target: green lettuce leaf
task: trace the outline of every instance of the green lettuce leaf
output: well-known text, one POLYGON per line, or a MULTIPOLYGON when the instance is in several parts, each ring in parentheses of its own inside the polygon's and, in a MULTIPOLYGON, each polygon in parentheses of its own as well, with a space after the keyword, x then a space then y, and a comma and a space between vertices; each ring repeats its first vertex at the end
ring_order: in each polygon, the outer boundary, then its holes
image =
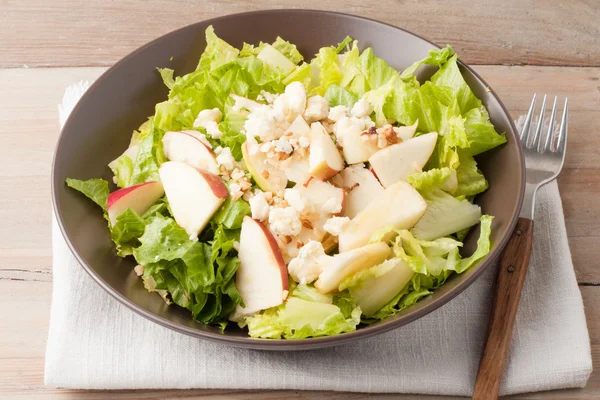
POLYGON ((124 154, 115 160, 114 164, 109 166, 112 170, 114 175, 117 179, 116 183, 118 187, 123 188, 127 187, 131 185, 131 179, 133 175, 134 171, 134 161, 126 154, 124 154))
POLYGON ((344 88, 343 88, 336 84, 333 84, 327 89, 324 95, 325 99, 331 107, 342 105, 350 109, 355 104, 358 99, 358 97, 353 93, 344 88))
POLYGON ((474 156, 483 153, 506 142, 506 138, 504 134, 498 134, 489 119, 489 115, 484 107, 480 107, 476 108, 473 108, 464 115, 465 119, 465 131, 469 141, 469 146, 464 150, 467 155, 474 156))
POLYGON ((310 63, 313 73, 316 78, 312 84, 313 87, 309 95, 324 95, 327 89, 334 84, 340 84, 342 77, 342 73, 338 58, 338 52, 334 46, 321 48, 316 56, 310 63))
POLYGON ((434 189, 439 188, 445 184, 453 175, 453 169, 446 167, 442 168, 437 168, 422 172, 413 174, 408 177, 408 182, 415 188, 420 191, 430 191, 434 189))
POLYGON ((125 257, 133 254, 133 248, 139 245, 139 239, 144 233, 147 222, 134 211, 128 208, 125 212, 117 216, 115 224, 110 228, 111 237, 117 249, 117 254, 122 257, 125 257))
POLYGON ((411 232, 416 238, 424 240, 431 240, 443 237, 471 227, 479 222, 481 215, 481 211, 480 207, 465 199, 460 200, 438 188, 427 192, 420 191, 427 203, 427 209, 423 216, 411 230, 411 232))
POLYGON ((278 36, 274 43, 273 41, 272 46, 281 53, 287 58, 295 64, 300 63, 304 58, 300 52, 297 49, 296 45, 292 44, 278 36))
POLYGON ((194 318, 205 323, 224 321, 241 301, 234 283, 234 276, 239 266, 239 260, 233 247, 233 243, 240 234, 234 231, 227 231, 221 226, 217 230, 210 244, 191 240, 186 232, 172 219, 156 213, 147 224, 143 235, 138 239, 141 244, 132 251, 138 263, 145 266, 144 276, 151 276, 157 284, 155 289, 168 291, 173 302, 190 310, 194 318))
POLYGON ((461 151, 458 152, 459 166, 456 171, 457 175, 457 188, 453 195, 460 196, 473 196, 487 190, 488 186, 488 183, 481 171, 477 168, 477 164, 475 160, 472 156, 466 155, 461 151))
POLYGON ((163 82, 167 88, 172 89, 175 83, 174 76, 173 78, 174 71, 173 69, 167 68, 158 68, 158 72, 159 72, 163 80, 163 82))
POLYGON ((414 75, 418 68, 423 65, 428 65, 441 67, 454 55, 454 51, 450 45, 448 45, 444 48, 440 49, 436 49, 430 50, 428 56, 423 59, 418 61, 414 63, 409 67, 404 70, 400 75, 403 80, 412 80, 414 77, 414 75))
POLYGON ((299 339, 311 337, 327 336, 355 330, 360 321, 361 309, 354 304, 347 293, 336 296, 319 294, 314 288, 309 286, 299 285, 291 294, 287 301, 282 305, 265 311, 246 318, 246 323, 251 337, 278 339, 282 338, 289 339, 299 339))
POLYGON ((108 183, 107 181, 100 179, 79 180, 75 179, 67 178, 66 182, 68 186, 80 192, 93 201, 105 211, 107 207, 107 201, 109 192, 108 183))
POLYGON ((477 249, 470 257, 460 260, 456 270, 457 273, 461 273, 473 266, 478 261, 484 257, 490 252, 491 246, 490 238, 491 232, 491 226, 494 216, 483 215, 480 220, 480 235, 477 244, 477 249))
POLYGON ((227 229, 240 229, 245 216, 251 215, 250 205, 242 199, 234 200, 230 197, 228 197, 213 218, 213 222, 219 225, 223 225, 227 229))

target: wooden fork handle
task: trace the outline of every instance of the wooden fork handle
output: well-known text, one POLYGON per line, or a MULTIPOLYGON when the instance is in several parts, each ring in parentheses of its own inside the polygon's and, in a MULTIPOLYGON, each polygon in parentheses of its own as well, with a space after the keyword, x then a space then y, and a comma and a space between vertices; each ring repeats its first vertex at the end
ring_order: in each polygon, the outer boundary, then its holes
POLYGON ((517 311, 526 275, 531 253, 533 233, 533 220, 525 218, 519 218, 515 229, 506 246, 500 261, 497 277, 493 303, 489 323, 487 341, 481 361, 473 395, 473 400, 489 400, 498 398, 505 361, 508 352, 517 311))

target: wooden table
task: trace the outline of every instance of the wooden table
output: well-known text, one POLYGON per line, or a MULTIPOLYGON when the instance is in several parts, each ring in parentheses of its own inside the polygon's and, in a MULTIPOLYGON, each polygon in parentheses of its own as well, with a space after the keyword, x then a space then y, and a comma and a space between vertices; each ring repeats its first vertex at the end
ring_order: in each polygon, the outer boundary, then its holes
MULTIPOLYGON (((497 92, 514 115, 526 112, 533 92, 570 96, 569 150, 564 170, 559 179, 573 259, 586 310, 591 337, 594 365, 600 361, 600 274, 597 267, 600 256, 600 54, 600 3, 596 0, 583 1, 461 0, 447 1, 346 0, 343 8, 334 0, 277 1, 239 0, 142 1, 2 0, 0 6, 0 190, 0 317, 0 398, 134 398, 138 399, 198 397, 220 399, 365 398, 365 395, 318 392, 259 392, 223 390, 94 392, 78 392, 47 389, 43 386, 44 355, 51 295, 51 207, 49 181, 51 159, 58 134, 57 107, 66 86, 82 79, 94 80, 109 66, 145 42, 184 25, 224 14, 264 8, 306 6, 363 15, 409 29, 440 44, 451 43, 464 61, 472 65, 497 92)), ((522 399, 600 399, 600 373, 595 372, 585 389, 549 392, 514 397, 522 399)), ((415 396, 374 395, 368 398, 411 398, 415 396)))

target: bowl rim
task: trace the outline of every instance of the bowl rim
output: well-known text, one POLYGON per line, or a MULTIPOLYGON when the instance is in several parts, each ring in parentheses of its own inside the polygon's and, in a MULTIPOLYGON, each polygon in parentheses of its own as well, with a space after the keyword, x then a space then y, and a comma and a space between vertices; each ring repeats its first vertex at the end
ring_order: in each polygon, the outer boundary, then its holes
MULTIPOLYGON (((57 202, 57 191, 64 182, 58 180, 55 167, 57 162, 58 151, 64 139, 64 132, 68 129, 73 115, 75 115, 82 104, 81 100, 87 96, 122 64, 148 47, 165 38, 176 34, 194 25, 212 23, 235 16, 242 16, 262 14, 284 14, 288 13, 311 14, 325 14, 380 24, 407 33, 424 41, 439 49, 437 44, 406 29, 370 18, 340 12, 312 9, 268 9, 229 14, 199 21, 169 32, 150 41, 136 49, 118 61, 99 76, 89 87, 72 110, 60 132, 55 149, 51 169, 51 194, 54 214, 62 235, 72 253, 83 268, 95 282, 119 302, 138 314, 155 323, 183 334, 231 346, 265 350, 305 350, 346 344, 356 339, 369 337, 393 330, 431 313, 456 297, 477 280, 497 259, 506 245, 516 225, 522 205, 525 191, 525 164, 521 146, 517 144, 517 155, 520 174, 520 185, 517 204, 513 210, 506 234, 501 238, 498 244, 482 261, 475 271, 451 291, 441 295, 422 308, 399 319, 360 328, 354 331, 331 336, 301 339, 285 339, 279 340, 232 336, 224 334, 203 331, 175 323, 135 304, 102 279, 76 250, 67 233, 63 221, 63 216, 57 202)), ((512 140, 518 140, 516 127, 514 121, 505 105, 492 89, 490 93, 499 104, 503 113, 509 118, 512 140)), ((470 72, 475 78, 488 87, 487 82, 474 70, 459 59, 459 65, 470 72)))

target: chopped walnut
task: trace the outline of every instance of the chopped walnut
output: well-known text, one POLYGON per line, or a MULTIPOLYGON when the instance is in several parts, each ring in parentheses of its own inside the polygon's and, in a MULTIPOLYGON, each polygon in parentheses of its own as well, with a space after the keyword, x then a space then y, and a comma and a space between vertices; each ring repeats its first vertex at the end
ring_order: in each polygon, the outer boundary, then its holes
POLYGON ((377 131, 379 135, 383 135, 389 144, 395 144, 400 142, 403 140, 399 137, 398 137, 397 133, 390 124, 385 126, 377 129, 377 131))
POLYGON ((307 219, 302 219, 302 225, 307 228, 309 229, 313 229, 313 225, 311 221, 307 219))
POLYGON ((285 244, 290 244, 292 241, 292 237, 288 235, 284 236, 283 235, 283 240, 285 244))
POLYGON ((299 249, 304 246, 304 243, 301 241, 297 241, 296 246, 297 249, 299 249))
POLYGON ((244 177, 245 176, 245 172, 237 168, 235 168, 231 173, 231 179, 238 180, 244 177))
POLYGON ((263 170, 261 173, 262 176, 266 179, 268 179, 270 175, 268 170, 263 170))

